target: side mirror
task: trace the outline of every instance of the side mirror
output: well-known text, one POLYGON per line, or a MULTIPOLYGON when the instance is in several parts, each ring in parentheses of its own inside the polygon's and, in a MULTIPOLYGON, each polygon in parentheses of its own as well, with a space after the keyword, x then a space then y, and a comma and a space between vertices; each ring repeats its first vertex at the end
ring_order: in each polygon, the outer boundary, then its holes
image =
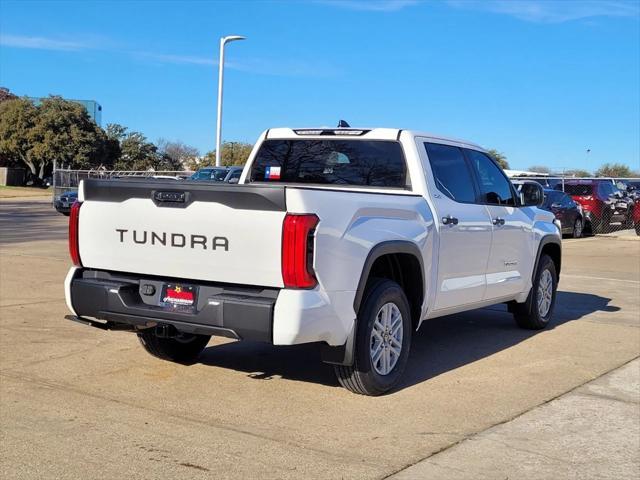
POLYGON ((558 209, 562 207, 562 204, 558 202, 556 202, 551 205, 551 208, 556 208, 558 209))
POLYGON ((535 182, 527 182, 522 185, 520 191, 520 197, 522 206, 541 206, 544 200, 544 194, 543 189, 541 185, 535 182))
POLYGON ((238 184, 239 180, 239 178, 233 178, 228 181, 229 184, 238 184))

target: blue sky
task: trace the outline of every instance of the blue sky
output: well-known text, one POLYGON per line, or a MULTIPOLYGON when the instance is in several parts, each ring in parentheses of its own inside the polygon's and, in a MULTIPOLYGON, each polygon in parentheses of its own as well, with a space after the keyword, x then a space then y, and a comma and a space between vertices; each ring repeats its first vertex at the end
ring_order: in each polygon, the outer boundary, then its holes
POLYGON ((223 138, 253 142, 263 129, 278 126, 334 126, 341 117, 354 125, 410 128, 464 138, 505 153, 514 169, 541 163, 556 168, 593 168, 608 160, 640 168, 640 1, 411 1, 345 1, 127 2, 37 2, 0 0, 0 84, 20 95, 39 96, 57 94, 70 98, 94 99, 103 105, 103 126, 114 121, 143 132, 150 139, 181 140, 206 152, 214 147, 218 40, 224 34, 242 34, 249 38, 227 48, 223 138))

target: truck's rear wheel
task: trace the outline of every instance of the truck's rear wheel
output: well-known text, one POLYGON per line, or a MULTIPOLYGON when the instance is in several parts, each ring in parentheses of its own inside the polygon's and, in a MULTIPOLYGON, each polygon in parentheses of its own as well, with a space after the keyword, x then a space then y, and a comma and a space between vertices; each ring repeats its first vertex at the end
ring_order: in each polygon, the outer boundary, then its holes
POLYGON ((540 258, 533 285, 526 302, 521 304, 515 304, 512 311, 517 324, 522 328, 529 329, 542 329, 546 327, 552 315, 556 299, 557 279, 557 275, 555 265, 552 259, 547 255, 543 254, 540 258))
POLYGON ((179 333, 175 336, 169 337, 160 337, 156 335, 155 330, 151 328, 138 333, 138 338, 144 349, 150 354, 161 359, 181 363, 193 363, 198 357, 209 341, 211 336, 179 333))
POLYGON ((354 362, 352 366, 335 365, 336 375, 341 385, 354 393, 373 396, 383 394, 396 386, 401 377, 407 362, 411 341, 412 325, 408 300, 400 286, 391 280, 375 279, 370 283, 359 311, 355 341, 354 362))

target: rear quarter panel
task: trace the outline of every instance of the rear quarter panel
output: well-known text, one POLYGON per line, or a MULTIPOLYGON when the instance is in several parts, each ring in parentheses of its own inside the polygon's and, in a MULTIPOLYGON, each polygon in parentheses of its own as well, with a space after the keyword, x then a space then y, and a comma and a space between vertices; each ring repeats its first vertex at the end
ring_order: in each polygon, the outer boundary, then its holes
MULTIPOLYGON (((350 303, 352 305, 366 258, 373 247, 382 242, 396 240, 413 242, 423 254, 423 262, 426 270, 432 261, 434 231, 433 216, 424 198, 418 195, 402 193, 398 194, 378 194, 363 192, 325 190, 317 189, 287 188, 287 210, 291 213, 316 213, 320 219, 316 232, 314 265, 320 288, 326 292, 349 292, 350 303)), ((428 272, 424 272, 425 290, 429 279, 428 272)))

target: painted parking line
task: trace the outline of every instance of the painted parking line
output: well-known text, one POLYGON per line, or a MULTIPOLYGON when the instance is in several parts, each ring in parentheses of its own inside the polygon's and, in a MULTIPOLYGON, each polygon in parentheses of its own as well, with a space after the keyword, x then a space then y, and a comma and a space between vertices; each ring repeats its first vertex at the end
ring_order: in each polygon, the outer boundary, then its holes
POLYGON ((607 277, 600 277, 594 276, 580 275, 566 274, 562 273, 560 278, 567 278, 565 277, 574 278, 579 278, 583 279, 596 280, 609 281, 626 283, 640 285, 640 281, 636 280, 619 279, 607 277))
POLYGON ((578 243, 584 243, 596 240, 598 240, 598 238, 594 237, 589 237, 591 238, 587 238, 567 239, 563 239, 561 243, 565 244, 580 242, 578 243))

